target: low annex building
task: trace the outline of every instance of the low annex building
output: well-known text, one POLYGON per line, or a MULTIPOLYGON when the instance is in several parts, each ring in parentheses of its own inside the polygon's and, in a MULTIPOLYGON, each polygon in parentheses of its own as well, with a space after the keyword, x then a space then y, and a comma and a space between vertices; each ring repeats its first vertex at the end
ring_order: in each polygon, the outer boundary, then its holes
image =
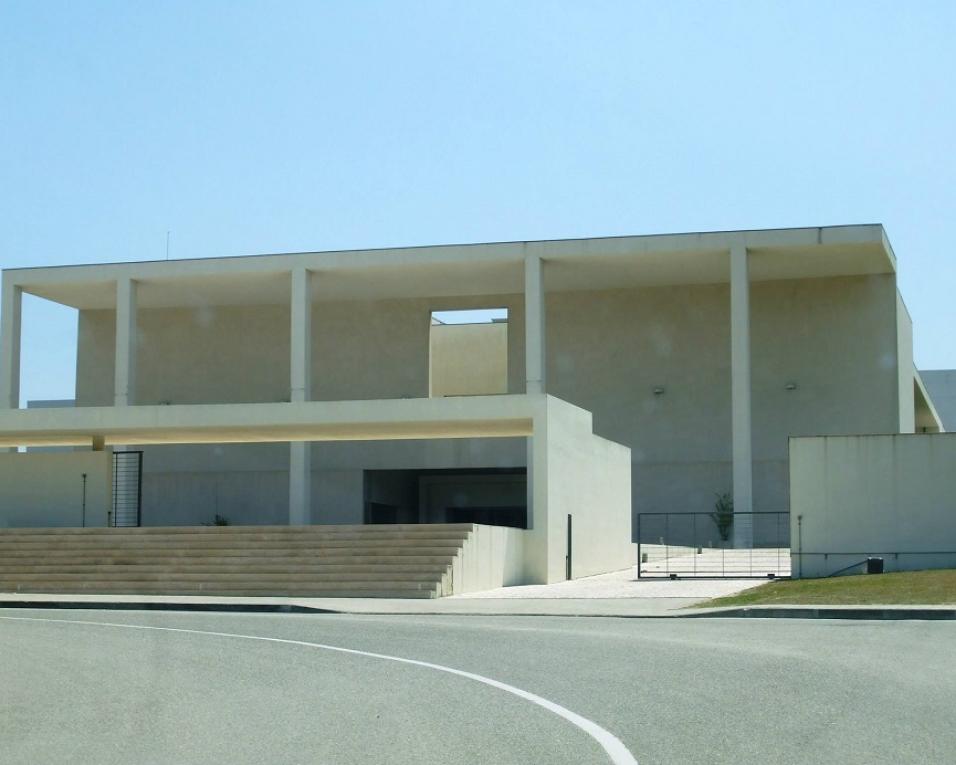
MULTIPOLYGON (((941 423, 912 360, 912 324, 897 288, 895 255, 880 224, 288 254, 3 270, 0 330, 0 447, 75 447, 76 452, 0 454, 0 527, 79 526, 64 505, 76 502, 79 472, 97 489, 84 489, 84 526, 116 524, 95 452, 142 452, 136 522, 147 527, 197 526, 223 519, 233 526, 475 524, 515 530, 505 583, 548 582, 632 565, 635 518, 646 512, 709 512, 717 494, 732 493, 736 512, 789 509, 788 439, 795 436, 936 432, 941 423), (22 294, 33 295, 77 309, 79 321, 75 406, 18 409, 22 294), (55 471, 22 469, 28 458, 60 461, 55 471), (469 312, 480 320, 460 323, 456 313, 469 312)), ((742 521, 734 526, 735 545, 754 544, 754 532, 742 521)))

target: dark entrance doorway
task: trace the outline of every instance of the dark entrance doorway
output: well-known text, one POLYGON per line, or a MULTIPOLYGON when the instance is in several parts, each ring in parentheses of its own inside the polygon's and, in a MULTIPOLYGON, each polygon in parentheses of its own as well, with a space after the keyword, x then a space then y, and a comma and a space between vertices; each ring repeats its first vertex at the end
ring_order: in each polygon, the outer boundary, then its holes
POLYGON ((364 480, 365 502, 365 522, 370 524, 421 523, 470 523, 527 528, 527 472, 525 468, 490 468, 484 469, 380 470, 366 470, 364 480))

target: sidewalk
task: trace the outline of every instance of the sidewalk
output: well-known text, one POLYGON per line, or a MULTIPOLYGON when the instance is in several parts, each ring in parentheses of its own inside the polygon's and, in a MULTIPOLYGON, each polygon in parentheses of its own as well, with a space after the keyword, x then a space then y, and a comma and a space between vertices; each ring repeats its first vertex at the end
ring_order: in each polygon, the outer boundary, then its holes
POLYGON ((164 610, 279 611, 373 614, 527 615, 652 617, 676 615, 679 609, 716 597, 730 595, 761 584, 765 580, 743 579, 637 580, 634 567, 620 571, 547 585, 516 586, 438 599, 319 598, 180 596, 142 595, 70 595, 15 593, 0 593, 0 608, 104 608, 129 610, 156 609, 164 610))
POLYGON ((0 608, 38 608, 319 613, 386 615, 557 616, 647 618, 703 618, 707 617, 833 619, 956 619, 956 606, 795 606, 779 605, 689 609, 690 605, 747 590, 765 583, 760 579, 734 579, 636 580, 634 567, 622 571, 547 585, 517 586, 437 599, 246 597, 133 595, 71 595, 16 593, 0 593, 0 608))

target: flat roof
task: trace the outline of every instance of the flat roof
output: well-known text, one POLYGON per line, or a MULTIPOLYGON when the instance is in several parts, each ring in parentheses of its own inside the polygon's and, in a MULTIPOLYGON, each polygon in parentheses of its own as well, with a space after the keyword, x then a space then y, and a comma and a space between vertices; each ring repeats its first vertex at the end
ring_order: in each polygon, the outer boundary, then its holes
POLYGON ((303 266, 313 272, 313 298, 320 301, 452 296, 503 295, 523 292, 523 263, 527 254, 539 255, 546 264, 546 289, 556 291, 729 282, 729 263, 726 254, 731 246, 743 245, 749 249, 751 280, 756 281, 895 273, 896 260, 882 224, 838 226, 705 232, 309 252, 4 269, 3 278, 33 295, 79 309, 109 309, 115 304, 115 280, 128 277, 139 282, 139 306, 152 307, 289 303, 289 271, 303 266))

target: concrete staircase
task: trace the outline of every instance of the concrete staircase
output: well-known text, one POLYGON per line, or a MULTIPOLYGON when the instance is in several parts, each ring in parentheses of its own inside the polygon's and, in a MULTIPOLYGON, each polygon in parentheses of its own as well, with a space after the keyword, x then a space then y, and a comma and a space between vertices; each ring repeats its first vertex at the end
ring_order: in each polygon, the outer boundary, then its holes
POLYGON ((0 529, 0 592, 47 593, 255 596, 431 598, 450 593, 452 564, 474 528, 472 524, 433 524, 425 525, 274 526, 0 529))

